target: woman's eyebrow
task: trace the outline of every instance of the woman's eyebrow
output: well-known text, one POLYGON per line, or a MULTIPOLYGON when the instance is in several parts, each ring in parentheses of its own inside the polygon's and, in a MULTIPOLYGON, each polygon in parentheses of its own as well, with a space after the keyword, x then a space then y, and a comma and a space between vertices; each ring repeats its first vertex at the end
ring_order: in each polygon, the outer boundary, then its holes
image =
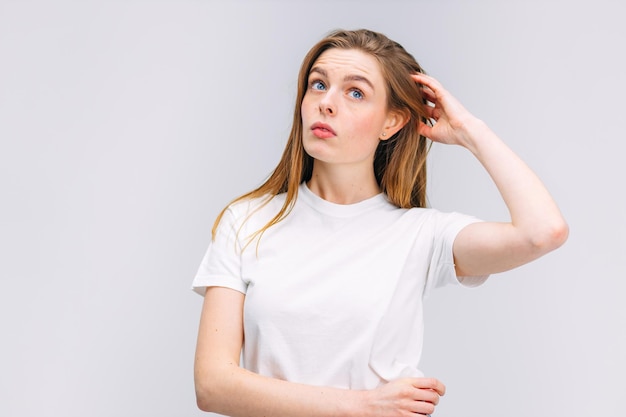
POLYGON ((344 81, 358 81, 363 82, 369 86, 373 91, 374 87, 372 83, 365 77, 360 75, 346 75, 348 76, 344 77, 344 81))
POLYGON ((322 77, 326 77, 327 79, 327 72, 323 69, 319 67, 314 67, 310 70, 309 75, 309 76, 313 73, 317 73, 321 75, 322 77))
MULTIPOLYGON (((344 77, 344 82, 349 81, 358 81, 363 82, 369 86, 374 91, 374 87, 372 83, 365 77, 361 75, 358 75, 354 74, 352 75, 348 75, 344 77)), ((323 77, 328 78, 327 72, 322 68, 318 67, 314 67, 310 70, 309 74, 316 73, 320 74, 323 77)))

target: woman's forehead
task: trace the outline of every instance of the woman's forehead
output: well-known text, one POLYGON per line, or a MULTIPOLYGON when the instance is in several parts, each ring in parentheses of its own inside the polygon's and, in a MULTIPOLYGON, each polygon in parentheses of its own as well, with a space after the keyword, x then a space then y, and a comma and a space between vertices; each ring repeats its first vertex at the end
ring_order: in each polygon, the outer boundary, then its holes
POLYGON ((332 48, 325 51, 317 58, 312 67, 310 72, 321 72, 328 76, 335 72, 360 74, 373 78, 378 78, 382 81, 382 73, 378 61, 372 55, 357 49, 348 49, 332 48))

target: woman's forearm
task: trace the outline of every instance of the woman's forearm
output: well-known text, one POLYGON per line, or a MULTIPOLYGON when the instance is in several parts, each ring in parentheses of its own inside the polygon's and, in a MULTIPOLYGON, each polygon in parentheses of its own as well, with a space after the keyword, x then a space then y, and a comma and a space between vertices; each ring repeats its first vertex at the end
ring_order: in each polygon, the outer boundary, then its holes
POLYGON ((512 226, 529 244, 539 252, 545 253, 561 245, 567 237, 567 226, 557 205, 544 185, 535 173, 482 121, 475 119, 468 128, 468 140, 466 146, 475 156, 488 172, 498 189, 510 213, 512 226))
POLYGON ((196 383, 196 392, 198 407, 203 410, 235 417, 261 416, 286 417, 300 416, 304 417, 341 416, 366 416, 363 406, 366 402, 366 392, 314 386, 293 383, 272 378, 264 377, 241 368, 234 364, 230 365, 215 365, 205 377, 197 374, 196 383))
POLYGON ((256 417, 260 416, 287 417, 398 417, 408 415, 425 415, 433 413, 440 398, 445 392, 445 386, 435 378, 404 378, 393 381, 371 390, 352 390, 299 384, 258 375, 233 365, 215 367, 211 378, 203 378, 196 373, 196 389, 198 405, 200 409, 235 417, 256 417))

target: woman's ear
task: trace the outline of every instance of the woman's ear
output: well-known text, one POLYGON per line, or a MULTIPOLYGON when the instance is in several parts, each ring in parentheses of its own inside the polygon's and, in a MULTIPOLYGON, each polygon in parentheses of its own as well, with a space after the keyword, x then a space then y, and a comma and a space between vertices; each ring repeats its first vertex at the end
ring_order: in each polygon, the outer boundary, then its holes
POLYGON ((401 110, 395 110, 389 111, 383 130, 380 136, 380 140, 386 140, 394 135, 401 129, 406 125, 410 118, 410 113, 406 108, 401 110))

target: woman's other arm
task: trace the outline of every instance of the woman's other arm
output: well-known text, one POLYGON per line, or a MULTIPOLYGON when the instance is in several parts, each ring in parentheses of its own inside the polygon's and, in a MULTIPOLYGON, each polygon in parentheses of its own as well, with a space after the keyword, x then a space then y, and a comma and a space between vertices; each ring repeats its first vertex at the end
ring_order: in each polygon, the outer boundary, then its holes
POLYGON ((436 123, 431 127, 421 123, 420 132, 434 141, 463 146, 473 153, 489 174, 497 187, 509 211, 511 220, 507 223, 484 222, 467 225, 458 235, 454 244, 454 257, 458 276, 483 275, 505 271, 529 262, 557 248, 564 243, 568 235, 568 227, 556 204, 543 184, 531 169, 484 123, 472 115, 433 78, 425 75, 415 75, 414 80, 423 85, 426 98, 434 104, 430 109, 430 116, 436 123))
POLYGON ((195 360, 194 373, 197 403, 200 409, 235 417, 253 416, 292 417, 325 416, 394 417, 417 413, 423 415, 432 413, 445 389, 442 383, 432 378, 408 378, 392 382, 370 391, 358 391, 298 384, 258 375, 240 367, 239 362, 243 339, 243 309, 244 295, 237 291, 220 287, 209 287, 206 292, 200 323, 195 360))

